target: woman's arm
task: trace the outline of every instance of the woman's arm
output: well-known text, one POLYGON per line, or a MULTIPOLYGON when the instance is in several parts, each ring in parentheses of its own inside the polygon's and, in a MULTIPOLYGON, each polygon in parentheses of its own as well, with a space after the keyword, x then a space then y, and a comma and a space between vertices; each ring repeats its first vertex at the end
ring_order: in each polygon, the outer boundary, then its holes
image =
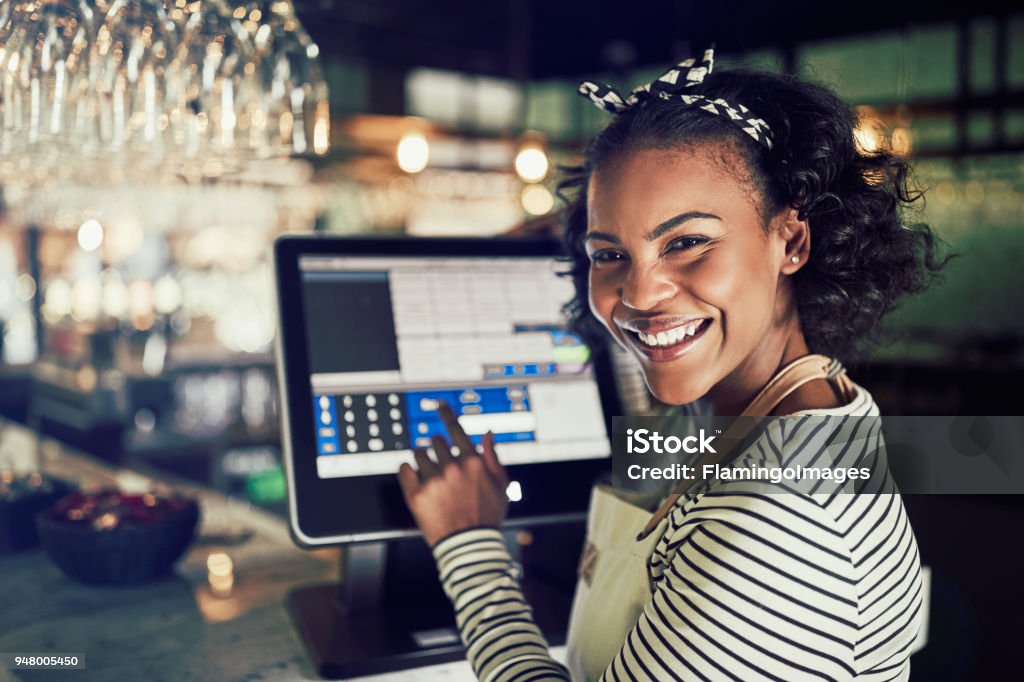
POLYGON ((483 437, 482 452, 478 453, 448 405, 441 403, 438 412, 459 451, 459 457, 453 456, 446 441, 438 437, 433 440, 436 462, 421 447, 414 450, 417 468, 404 463, 399 472, 399 480, 407 503, 435 557, 443 586, 454 606, 461 636, 468 649, 468 657, 480 679, 510 680, 569 680, 567 671, 550 657, 547 644, 532 617, 532 612, 520 589, 518 565, 513 562, 498 528, 505 519, 508 502, 505 491, 509 480, 495 453, 493 433, 483 437))
POLYGON ((567 671, 550 656, 547 643, 533 619, 531 609, 520 589, 518 565, 513 562, 500 531, 495 528, 481 528, 461 531, 442 540, 433 547, 441 582, 454 607, 458 627, 467 650, 467 657, 480 680, 570 680, 567 671))

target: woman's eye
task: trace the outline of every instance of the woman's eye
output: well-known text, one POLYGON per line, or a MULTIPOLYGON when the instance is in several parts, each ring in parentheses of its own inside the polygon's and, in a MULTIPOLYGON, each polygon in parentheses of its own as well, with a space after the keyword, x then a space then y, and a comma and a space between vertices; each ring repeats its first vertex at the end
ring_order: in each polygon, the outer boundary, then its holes
POLYGON ((617 251, 606 249, 592 253, 590 257, 592 262, 597 263, 609 263, 618 261, 623 259, 623 255, 617 251))
POLYGON ((709 241, 708 238, 701 236, 686 236, 674 240, 669 243, 665 251, 688 250, 705 243, 709 241))

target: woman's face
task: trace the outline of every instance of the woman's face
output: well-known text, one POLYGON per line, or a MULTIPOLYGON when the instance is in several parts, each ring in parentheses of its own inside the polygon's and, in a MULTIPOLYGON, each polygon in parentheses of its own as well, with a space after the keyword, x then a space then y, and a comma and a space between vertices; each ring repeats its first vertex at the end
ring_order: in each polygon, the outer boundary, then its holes
POLYGON ((646 150, 630 153, 593 172, 588 190, 588 228, 585 245, 590 259, 590 308, 616 339, 638 359, 652 393, 665 404, 685 404, 703 396, 722 381, 749 384, 741 375, 758 366, 784 343, 784 330, 796 317, 783 275, 796 269, 787 250, 787 230, 765 230, 753 184, 741 181, 745 174, 742 158, 725 146, 709 145, 675 150, 646 150))

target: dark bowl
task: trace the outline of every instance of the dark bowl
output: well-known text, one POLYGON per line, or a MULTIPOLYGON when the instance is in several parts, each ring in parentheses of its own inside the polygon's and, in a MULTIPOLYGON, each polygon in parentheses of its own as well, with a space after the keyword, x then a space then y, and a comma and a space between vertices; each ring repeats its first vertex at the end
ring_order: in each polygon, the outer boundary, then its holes
POLYGON ((88 495, 74 493, 61 499, 49 510, 39 513, 36 519, 40 542, 47 554, 68 577, 93 585, 133 585, 153 580, 168 572, 192 542, 199 519, 199 505, 195 500, 181 497, 158 499, 153 509, 143 509, 145 517, 137 518, 130 513, 124 513, 112 527, 99 517, 125 512, 125 506, 110 505, 95 516, 72 521, 68 516, 68 509, 92 498, 110 500, 112 495, 120 495, 115 490, 88 495))

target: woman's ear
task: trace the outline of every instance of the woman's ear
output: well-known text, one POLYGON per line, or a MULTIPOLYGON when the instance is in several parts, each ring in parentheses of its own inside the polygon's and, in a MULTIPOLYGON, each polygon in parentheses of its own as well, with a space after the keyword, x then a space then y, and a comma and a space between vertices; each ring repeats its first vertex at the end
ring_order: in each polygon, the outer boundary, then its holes
POLYGON ((775 231, 781 241, 782 251, 782 259, 779 266, 780 274, 792 275, 806 264, 809 258, 810 250, 810 229, 806 219, 800 219, 800 206, 783 208, 775 217, 775 231))

